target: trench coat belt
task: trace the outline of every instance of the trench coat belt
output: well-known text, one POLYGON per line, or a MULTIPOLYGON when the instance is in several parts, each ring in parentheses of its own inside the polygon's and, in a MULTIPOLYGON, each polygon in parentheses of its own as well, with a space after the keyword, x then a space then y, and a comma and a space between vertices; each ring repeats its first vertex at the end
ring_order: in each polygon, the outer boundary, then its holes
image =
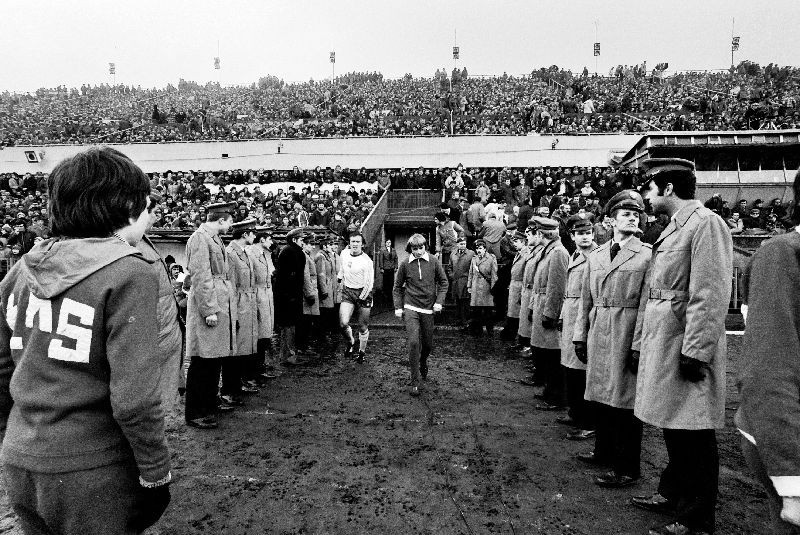
POLYGON ((595 307, 605 308, 609 307, 628 308, 639 308, 639 299, 621 299, 609 297, 600 297, 593 301, 595 307))
POLYGON ((258 283, 254 285, 254 288, 271 288, 271 284, 269 283, 258 283))
MULTIPOLYGON (((547 288, 535 288, 533 292, 534 294, 538 294, 545 295, 547 292, 547 288)), ((531 287, 532 289, 532 284, 531 287)))
POLYGON ((214 274, 216 275, 212 275, 212 279, 225 280, 229 280, 228 276, 223 274, 218 275, 214 274))
POLYGON ((565 299, 574 298, 580 298, 582 297, 581 294, 576 294, 566 293, 564 296, 565 299))
POLYGON ((689 301, 689 294, 687 291, 671 290, 654 288, 650 288, 649 295, 649 299, 673 300, 678 301, 689 301))

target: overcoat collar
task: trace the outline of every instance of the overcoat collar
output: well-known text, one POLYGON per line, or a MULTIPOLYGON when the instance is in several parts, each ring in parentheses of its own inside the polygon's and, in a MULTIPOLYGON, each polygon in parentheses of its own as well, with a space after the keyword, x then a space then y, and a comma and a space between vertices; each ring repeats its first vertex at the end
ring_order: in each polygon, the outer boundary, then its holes
POLYGON ((570 262, 568 268, 569 271, 581 265, 587 261, 587 254, 590 253, 599 247, 597 243, 593 242, 588 251, 580 253, 577 258, 570 258, 570 262))
POLYGON ((620 249, 613 261, 610 261, 610 255, 605 253, 605 250, 610 250, 612 242, 607 242, 604 246, 604 252, 598 255, 602 264, 608 266, 606 273, 603 279, 604 280, 615 270, 635 256, 635 254, 641 251, 643 247, 643 245, 639 238, 634 236, 620 249))
POLYGON ((664 230, 654 244, 654 249, 658 247, 667 237, 682 227, 693 213, 703 206, 701 202, 693 199, 692 201, 682 208, 670 219, 670 223, 664 230))

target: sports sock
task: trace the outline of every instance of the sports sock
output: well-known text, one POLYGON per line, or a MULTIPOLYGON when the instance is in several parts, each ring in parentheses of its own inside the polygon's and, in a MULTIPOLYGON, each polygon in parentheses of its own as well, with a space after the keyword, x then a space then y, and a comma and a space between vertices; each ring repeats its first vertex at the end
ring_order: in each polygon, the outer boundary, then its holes
POLYGON ((359 339, 359 348, 361 352, 365 351, 369 336, 369 331, 368 329, 363 332, 360 332, 359 339))

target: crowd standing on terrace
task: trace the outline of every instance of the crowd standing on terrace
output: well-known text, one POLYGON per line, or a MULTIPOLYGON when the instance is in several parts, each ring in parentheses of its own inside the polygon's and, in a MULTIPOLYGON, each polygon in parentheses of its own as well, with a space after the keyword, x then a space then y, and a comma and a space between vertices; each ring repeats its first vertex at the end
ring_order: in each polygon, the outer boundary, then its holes
MULTIPOLYGON (((340 234, 359 228, 386 189, 426 189, 442 191, 442 207, 447 207, 452 222, 469 229, 478 201, 485 212, 493 210, 504 225, 514 223, 524 229, 532 215, 544 215, 564 221, 571 215, 579 214, 592 220, 600 231, 604 224, 602 207, 618 191, 639 187, 640 175, 637 170, 592 167, 466 168, 460 164, 451 168, 357 169, 325 168, 281 170, 189 171, 170 171, 149 174, 152 189, 163 199, 156 208, 154 230, 194 231, 206 219, 204 204, 211 202, 237 202, 236 222, 253 217, 259 224, 286 230, 306 226, 324 226, 340 234)), ((37 240, 49 236, 45 173, 27 174, 6 173, 0 176, 0 259, 17 258, 29 250, 37 240)), ((741 199, 732 206, 716 194, 706 201, 706 206, 722 216, 734 234, 782 233, 786 207, 779 199, 741 199)), ((656 237, 665 223, 651 215, 644 240, 656 237)), ((610 227, 606 222, 605 233, 610 234, 610 227)))
POLYGON ((665 71, 641 66, 618 66, 603 76, 569 72, 554 66, 522 76, 471 76, 466 69, 437 70, 432 78, 407 76, 389 80, 379 73, 350 73, 330 80, 287 83, 273 76, 266 76, 249 86, 222 87, 219 83, 200 84, 184 81, 160 89, 105 85, 40 89, 32 93, 0 92, 0 146, 59 144, 115 143, 374 136, 502 135, 624 133, 651 131, 786 129, 800 127, 798 69, 743 62, 736 68, 720 72, 688 72, 665 76, 665 71))

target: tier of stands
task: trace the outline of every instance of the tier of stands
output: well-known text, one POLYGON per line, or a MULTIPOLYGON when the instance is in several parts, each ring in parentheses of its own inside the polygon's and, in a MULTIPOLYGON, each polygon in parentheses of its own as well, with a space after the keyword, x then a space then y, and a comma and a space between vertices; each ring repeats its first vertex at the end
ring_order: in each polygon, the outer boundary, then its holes
POLYGON ((385 79, 381 74, 347 74, 334 82, 285 83, 271 76, 247 87, 222 87, 217 84, 200 85, 182 81, 177 88, 149 89, 109 85, 46 89, 30 93, 0 93, 0 145, 116 143, 371 136, 526 135, 532 132, 567 134, 623 133, 651 131, 788 129, 800 127, 798 69, 769 65, 765 67, 744 63, 732 71, 681 73, 665 76, 659 70, 647 75, 644 69, 618 69, 609 77, 577 75, 556 68, 537 70, 526 76, 471 77, 466 70, 424 78, 385 79))

